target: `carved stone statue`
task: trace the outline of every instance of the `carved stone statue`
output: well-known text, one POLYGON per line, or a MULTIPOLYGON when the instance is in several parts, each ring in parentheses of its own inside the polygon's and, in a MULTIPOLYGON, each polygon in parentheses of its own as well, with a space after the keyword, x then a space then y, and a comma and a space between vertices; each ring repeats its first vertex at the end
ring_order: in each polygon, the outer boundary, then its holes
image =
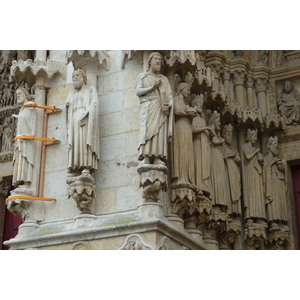
POLYGON ((245 218, 247 219, 251 218, 259 222, 266 219, 265 205, 263 185, 263 157, 260 151, 260 149, 255 147, 255 145, 257 138, 257 130, 247 129, 246 142, 242 145, 243 183, 243 192, 245 212, 245 218))
POLYGON ((300 104, 299 105, 300 96, 299 92, 295 88, 293 84, 290 80, 286 80, 282 85, 282 90, 279 96, 278 100, 279 110, 284 119, 286 125, 294 124, 294 125, 298 122, 300 118, 300 114, 299 110, 300 104))
POLYGON ((233 125, 229 124, 223 127, 222 135, 225 140, 226 141, 222 144, 222 148, 226 166, 228 177, 229 186, 231 199, 232 213, 236 216, 241 216, 241 192, 240 163, 241 161, 239 153, 236 149, 234 149, 232 145, 233 131, 233 125))
POLYGON ((220 134, 221 128, 220 118, 220 114, 215 111, 213 112, 207 109, 208 119, 208 125, 211 129, 212 132, 210 136, 211 138, 211 156, 210 160, 211 166, 211 174, 210 178, 209 191, 211 195, 212 203, 214 205, 218 205, 224 208, 231 209, 230 204, 229 188, 228 187, 227 176, 224 159, 222 151, 222 145, 224 141, 220 134))
POLYGON ((207 195, 209 188, 210 166, 210 139, 209 134, 211 131, 210 127, 206 126, 206 122, 202 112, 203 104, 203 95, 197 96, 192 100, 192 105, 196 108, 197 116, 193 120, 192 126, 193 130, 193 144, 194 148, 195 168, 195 183, 197 188, 203 192, 204 191, 207 195))
POLYGON ((88 169, 91 173, 96 170, 99 157, 99 138, 98 97, 96 89, 91 86, 86 86, 87 78, 84 72, 80 68, 79 70, 74 71, 72 77, 74 84, 74 90, 69 94, 66 102, 67 112, 67 123, 68 143, 69 147, 68 154, 68 171, 71 173, 79 173, 84 169, 88 169))
POLYGON ((0 125, 0 134, 2 131, 2 140, 0 152, 6 152, 11 151, 12 145, 12 136, 13 132, 12 125, 12 118, 10 117, 6 117, 3 125, 0 125))
MULTIPOLYGON (((25 184, 32 181, 32 174, 34 165, 35 155, 35 146, 34 141, 30 140, 17 140, 15 144, 14 154, 13 161, 13 185, 25 184)), ((13 115, 13 117, 17 118, 17 136, 23 136, 21 135, 31 136, 35 136, 36 130, 36 118, 37 120, 36 110, 29 107, 23 108, 18 115, 13 115)), ((18 88, 16 92, 17 102, 19 105, 23 105, 27 101, 31 101, 32 99, 30 95, 26 89, 22 88, 18 88)))
POLYGON ((173 183, 180 184, 185 183, 190 184, 194 184, 195 177, 194 158, 193 140, 192 129, 192 122, 194 117, 196 117, 196 110, 185 103, 185 98, 189 95, 190 91, 190 86, 184 82, 179 84, 177 90, 176 95, 174 98, 174 113, 175 117, 174 136, 173 154, 172 171, 172 177, 173 183))
POLYGON ((287 169, 287 165, 285 160, 278 157, 278 137, 270 137, 268 141, 268 148, 267 153, 264 157, 264 173, 265 189, 265 193, 267 204, 267 212, 268 222, 271 222, 271 229, 279 229, 278 224, 287 224, 288 219, 287 200, 286 196, 287 188, 287 178, 286 173, 287 169))
MULTIPOLYGON (((171 88, 167 78, 163 75, 160 74, 162 62, 162 57, 159 52, 154 52, 149 55, 148 63, 149 67, 148 72, 139 74, 137 78, 136 89, 136 93, 140 100, 141 105, 140 116, 140 130, 139 153, 139 159, 145 164, 164 164, 167 159, 167 143, 168 139, 172 134, 171 119, 168 118, 169 113, 173 103, 173 98, 171 88)), ((172 112, 169 117, 172 118, 172 112)))

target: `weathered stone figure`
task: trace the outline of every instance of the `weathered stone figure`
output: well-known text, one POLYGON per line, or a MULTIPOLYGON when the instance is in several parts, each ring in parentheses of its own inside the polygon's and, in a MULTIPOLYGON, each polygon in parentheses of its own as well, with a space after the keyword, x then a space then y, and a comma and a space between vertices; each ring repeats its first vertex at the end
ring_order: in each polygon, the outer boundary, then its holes
POLYGON ((267 205, 267 214, 268 222, 271 222, 271 228, 275 229, 278 225, 278 223, 287 223, 288 219, 287 202, 286 196, 287 188, 287 183, 286 172, 287 168, 286 161, 278 157, 278 137, 270 137, 268 141, 268 148, 267 153, 264 157, 264 170, 265 192, 266 199, 267 205))
POLYGON ((141 105, 140 118, 140 130, 139 153, 139 160, 146 164, 164 164, 167 159, 167 147, 168 139, 172 134, 171 119, 170 122, 168 116, 173 103, 173 98, 171 88, 167 78, 164 75, 160 74, 162 62, 162 57, 159 52, 152 52, 149 56, 148 62, 149 68, 148 72, 139 74, 137 78, 136 89, 137 96, 139 96, 141 105))
POLYGON ((195 183, 197 188, 202 191, 208 193, 209 188, 210 166, 210 139, 209 135, 211 131, 210 127, 206 126, 206 122, 202 112, 203 104, 203 95, 199 96, 197 95, 192 101, 192 105, 196 108, 197 116, 193 120, 192 126, 193 130, 193 144, 194 148, 195 168, 195 183))
MULTIPOLYGON (((35 153, 35 142, 32 140, 17 140, 15 144, 14 154, 13 161, 13 184, 14 186, 22 184, 26 184, 32 181, 32 175, 34 165, 35 153)), ((29 107, 25 107, 20 111, 18 115, 13 115, 13 117, 17 118, 17 136, 36 136, 36 121, 37 117, 36 110, 29 107)), ((21 87, 17 89, 16 93, 17 99, 17 104, 22 105, 27 101, 32 101, 31 97, 27 90, 21 87)))
POLYGON ((241 192, 240 163, 241 161, 239 153, 236 149, 234 149, 232 145, 233 133, 233 125, 229 124, 223 127, 222 135, 225 140, 226 141, 222 144, 222 148, 226 166, 228 177, 229 186, 231 199, 232 213, 236 216, 241 216, 241 192))
POLYGON ((195 177, 194 156, 193 142, 192 127, 192 122, 194 117, 196 117, 196 110, 192 107, 190 107, 186 104, 184 99, 190 94, 190 86, 186 83, 179 83, 176 94, 174 98, 174 110, 175 120, 173 153, 172 172, 172 178, 175 184, 180 184, 185 183, 190 184, 194 184, 195 177))
POLYGON ((84 72, 80 68, 79 70, 74 71, 72 77, 74 84, 74 90, 69 94, 66 102, 67 112, 67 129, 69 150, 68 151, 68 171, 71 173, 78 173, 87 168, 92 174, 97 168, 97 164, 99 157, 99 138, 98 105, 98 97, 96 89, 91 86, 86 86, 87 78, 84 72))
POLYGON ((210 157, 211 169, 209 190, 211 197, 213 205, 218 205, 226 209, 226 208, 231 209, 230 204, 230 200, 228 183, 227 176, 224 159, 222 151, 222 145, 224 141, 220 134, 221 128, 220 118, 220 114, 215 111, 212 113, 209 109, 207 112, 209 117, 208 126, 212 129, 211 140, 211 159, 210 157))
POLYGON ((246 219, 252 218, 259 223, 262 219, 266 220, 265 204, 263 186, 263 157, 261 153, 259 148, 255 148, 255 143, 257 139, 257 130, 248 129, 247 131, 245 143, 242 145, 243 183, 243 195, 244 199, 245 215, 246 219))
POLYGON ((0 150, 1 150, 0 152, 6 152, 11 151, 12 145, 12 118, 10 117, 6 117, 3 125, 0 126, 0 134, 2 130, 2 146, 0 150))
POLYGON ((278 102, 279 108, 279 110, 285 121, 286 125, 295 124, 299 121, 300 117, 299 114, 300 96, 299 92, 295 88, 293 84, 290 80, 286 80, 282 85, 282 90, 279 96, 278 102))

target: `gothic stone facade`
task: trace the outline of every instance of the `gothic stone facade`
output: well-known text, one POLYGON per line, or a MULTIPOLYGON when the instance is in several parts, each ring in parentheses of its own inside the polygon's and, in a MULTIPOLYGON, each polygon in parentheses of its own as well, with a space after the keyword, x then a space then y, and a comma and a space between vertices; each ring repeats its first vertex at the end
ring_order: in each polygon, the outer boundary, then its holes
POLYGON ((0 199, 2 208, 0 214, 0 236, 2 244, 5 224, 5 210, 23 218, 17 236, 3 242, 11 249, 122 249, 127 250, 216 249, 298 249, 297 208, 295 188, 298 183, 294 170, 299 170, 300 152, 300 51, 278 50, 245 51, 241 50, 223 51, 204 50, 112 51, 94 50, 54 51, 2 50, 0 54, 0 199))

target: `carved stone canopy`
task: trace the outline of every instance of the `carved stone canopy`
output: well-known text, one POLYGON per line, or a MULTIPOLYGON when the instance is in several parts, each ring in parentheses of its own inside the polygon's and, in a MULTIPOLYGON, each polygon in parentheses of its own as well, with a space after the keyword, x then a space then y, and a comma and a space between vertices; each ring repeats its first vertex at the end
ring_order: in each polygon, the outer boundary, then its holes
POLYGON ((104 50, 70 50, 68 51, 67 52, 67 63, 72 62, 74 66, 75 69, 81 68, 85 65, 90 62, 96 63, 96 65, 98 68, 102 67, 107 70, 109 69, 110 65, 110 63, 108 51, 104 50))

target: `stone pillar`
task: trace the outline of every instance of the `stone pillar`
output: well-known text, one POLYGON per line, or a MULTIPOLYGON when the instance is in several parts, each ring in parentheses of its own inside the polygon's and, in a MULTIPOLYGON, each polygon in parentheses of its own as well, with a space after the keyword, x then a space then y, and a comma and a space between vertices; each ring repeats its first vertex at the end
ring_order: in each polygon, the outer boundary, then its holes
POLYGON ((214 74, 214 79, 213 88, 216 93, 219 91, 220 87, 220 79, 221 67, 221 63, 217 62, 212 62, 214 63, 210 63, 209 66, 212 70, 214 74))
POLYGON ((248 108, 251 108, 255 106, 254 104, 253 93, 253 84, 254 84, 252 76, 247 76, 246 84, 247 90, 247 98, 248 108))
POLYGON ((268 113, 268 109, 266 93, 268 80, 267 77, 258 77, 260 78, 255 78, 255 89, 257 94, 258 108, 260 108, 262 112, 263 118, 268 113))
POLYGON ((47 57, 46 58, 47 54, 47 50, 36 50, 36 59, 46 61, 47 57))
POLYGON ((226 69, 225 67, 223 75, 224 82, 224 86, 227 91, 229 100, 231 98, 230 95, 230 71, 227 67, 226 69))
POLYGON ((93 62, 89 61, 86 66, 87 84, 88 86, 92 86, 96 88, 97 88, 97 82, 98 66, 93 62))
POLYGON ((6 208, 5 205, 5 201, 8 195, 8 193, 11 187, 11 182, 5 179, 3 179, 0 183, 0 251, 2 248, 3 241, 4 235, 5 215, 6 208))
POLYGON ((242 108, 245 108, 244 90, 244 86, 245 72, 244 70, 235 70, 234 73, 234 81, 235 95, 235 99, 240 103, 242 108))

